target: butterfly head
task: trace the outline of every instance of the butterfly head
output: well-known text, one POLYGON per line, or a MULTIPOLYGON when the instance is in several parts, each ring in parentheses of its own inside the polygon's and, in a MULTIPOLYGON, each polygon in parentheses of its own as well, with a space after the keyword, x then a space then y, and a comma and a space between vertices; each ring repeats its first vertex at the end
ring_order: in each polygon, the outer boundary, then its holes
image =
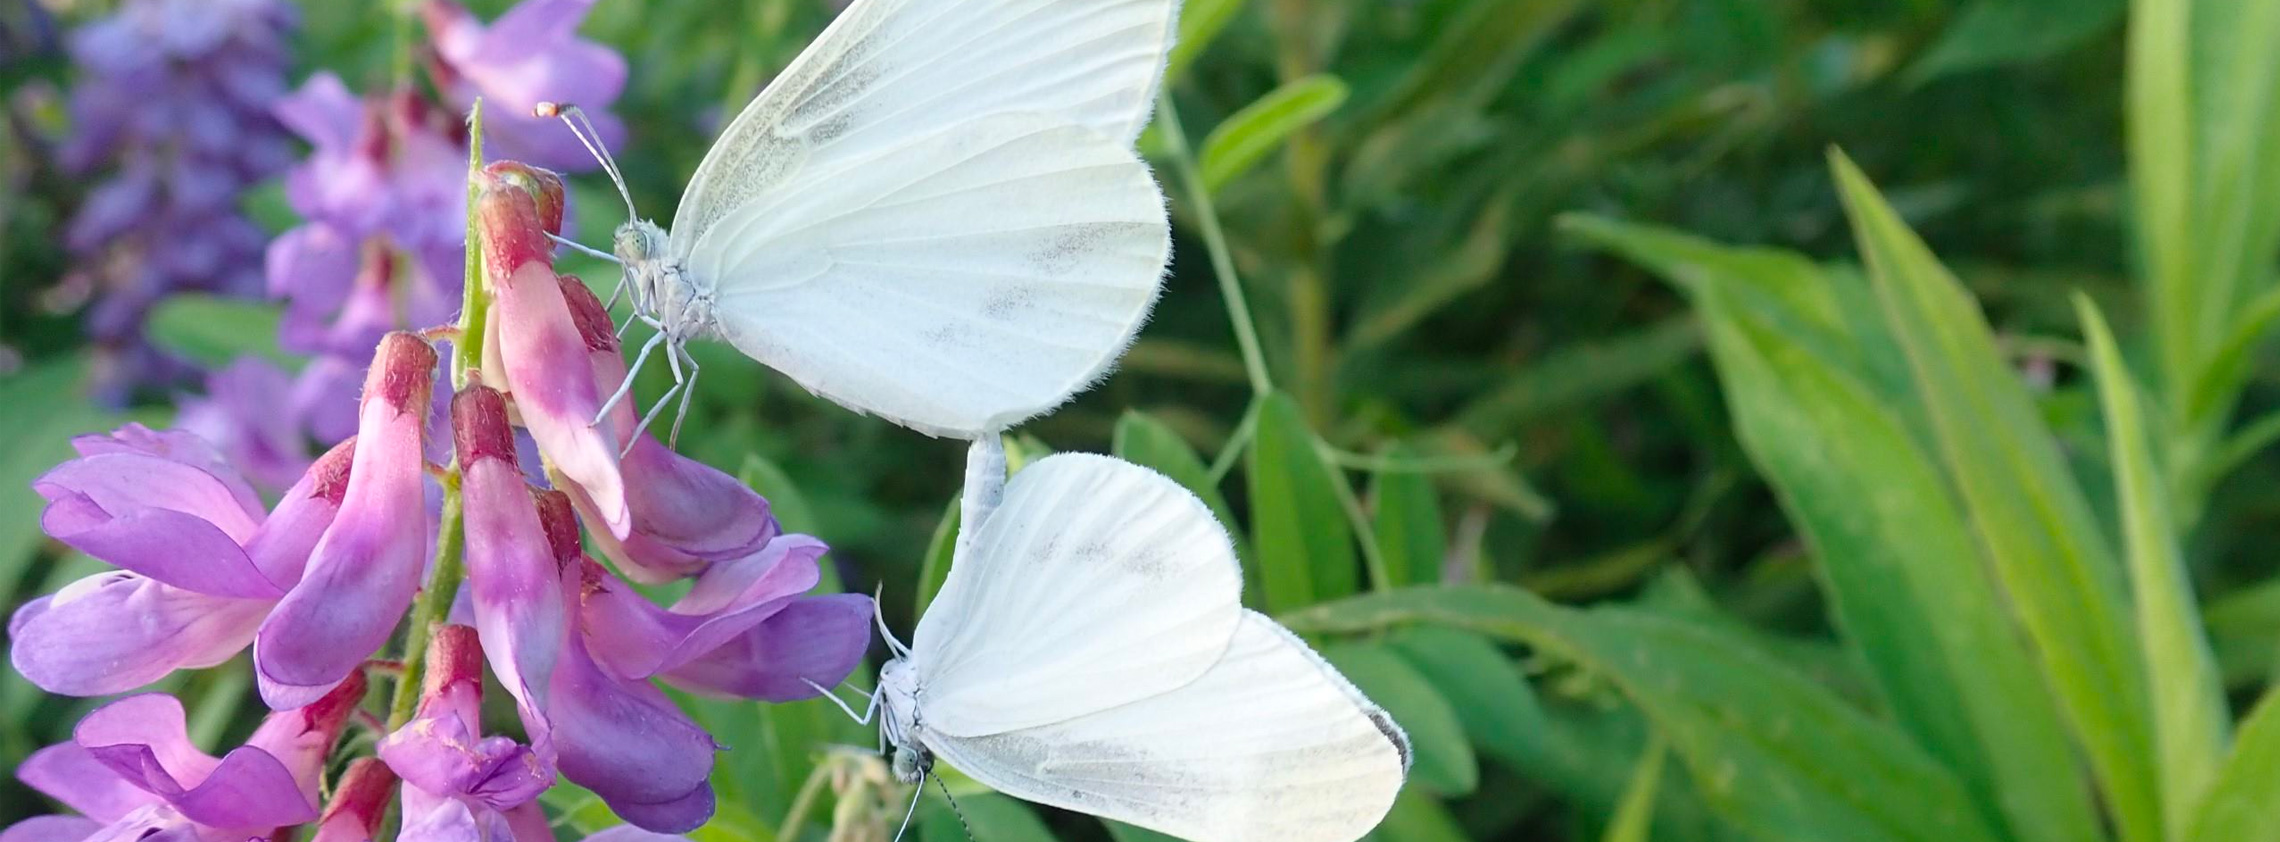
POLYGON ((624 265, 631 266, 656 260, 663 256, 666 248, 667 234, 661 227, 647 220, 633 219, 617 227, 613 242, 613 252, 624 265))

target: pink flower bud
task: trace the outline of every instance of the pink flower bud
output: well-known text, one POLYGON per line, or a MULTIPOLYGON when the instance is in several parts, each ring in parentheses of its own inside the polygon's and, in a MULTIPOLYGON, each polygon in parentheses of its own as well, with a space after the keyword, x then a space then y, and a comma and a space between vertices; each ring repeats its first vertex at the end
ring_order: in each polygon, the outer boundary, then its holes
MULTIPOLYGON (((483 253, 484 279, 497 297, 507 294, 501 287, 511 287, 519 280, 518 271, 530 263, 551 267, 553 244, 545 235, 545 223, 533 192, 501 185, 482 189, 477 197, 477 222, 483 253)), ((543 275, 549 283, 554 277, 550 270, 543 275)))
POLYGON ((304 576, 267 617, 256 636, 254 658, 263 698, 275 709, 292 708, 313 700, 347 676, 384 643, 403 616, 417 590, 432 536, 423 497, 425 463, 422 438, 430 404, 437 357, 433 348, 412 334, 397 332, 383 338, 367 376, 350 473, 337 515, 313 548, 304 576))
MULTIPOLYGON (((558 583, 560 566, 533 497, 516 462, 503 396, 488 387, 471 386, 454 397, 452 415, 460 454, 465 517, 467 582, 477 629, 494 671, 521 707, 527 722, 545 722, 548 682, 561 645, 567 613, 558 583)), ((551 756, 551 742, 543 728, 532 728, 532 742, 542 757, 551 756)))
POLYGON ((565 204, 565 184, 557 173, 515 161, 497 161, 484 167, 482 190, 510 188, 522 190, 533 196, 543 231, 559 235, 562 229, 565 204))
POLYGON ((338 782, 311 842, 370 842, 375 836, 395 795, 398 779, 385 763, 373 756, 354 760, 338 782))
POLYGON ((591 517, 613 535, 626 535, 631 526, 618 465, 619 427, 608 419, 595 424, 605 393, 598 385, 589 359, 590 345, 565 296, 563 285, 547 265, 525 262, 499 292, 489 321, 496 329, 497 366, 505 371, 484 373, 487 382, 503 376, 520 417, 551 465, 591 501, 591 517))

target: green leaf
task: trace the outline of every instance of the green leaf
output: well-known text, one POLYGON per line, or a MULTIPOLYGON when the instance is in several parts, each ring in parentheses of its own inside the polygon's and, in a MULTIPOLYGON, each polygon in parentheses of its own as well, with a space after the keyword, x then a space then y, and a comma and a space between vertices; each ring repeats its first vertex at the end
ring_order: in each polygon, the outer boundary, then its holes
POLYGON ((2280 790, 2280 695, 2267 692, 2242 723, 2236 741, 2190 821, 2188 833, 2181 838, 2190 842, 2269 842, 2280 839, 2280 800, 2272 796, 2280 790))
POLYGON ((1264 610, 1276 614, 1356 592, 1358 585, 1356 557, 1350 526, 1330 484, 1333 480, 1314 448, 1315 439, 1294 399, 1278 391, 1261 400, 1253 442, 1247 454, 1246 473, 1264 610))
POLYGON ((1477 634, 1456 628, 1424 626, 1399 630, 1388 641, 1393 650, 1430 683, 1455 714, 1469 742, 1520 772, 1532 772, 1532 759, 1542 755, 1550 727, 1541 704, 1517 668, 1492 642, 1477 634))
POLYGON ((303 361, 277 346, 278 330, 282 316, 280 306, 270 303, 205 294, 181 294, 167 297, 151 310, 145 328, 152 342, 160 348, 209 368, 221 368, 246 355, 261 358, 289 371, 297 370, 303 361))
POLYGON ((1413 751, 1412 780, 1424 789, 1447 797, 1471 793, 1479 783, 1477 761, 1452 705, 1437 692, 1435 686, 1393 650, 1381 644, 1350 642, 1327 647, 1321 654, 1368 697, 1386 710, 1408 735, 1413 751))
POLYGON ((1653 814, 1667 750, 1665 741, 1658 735, 1651 738, 1603 838, 1607 842, 1650 842, 1653 814))
POLYGON ((970 827, 972 842, 1053 842, 1055 837, 1026 805, 1012 798, 994 793, 980 793, 958 797, 955 813, 941 798, 939 791, 930 791, 923 800, 918 821, 921 841, 926 842, 967 842, 970 827))
POLYGON ((1384 285, 1396 291, 1383 302, 1373 301, 1347 332, 1344 343, 1349 353, 1375 347, 1406 333, 1429 316, 1499 278, 1512 244, 1510 219, 1512 202, 1500 193, 1474 221, 1463 241, 1455 244, 1399 283, 1384 285))
POLYGON ((945 506, 945 511, 932 534, 921 564, 917 591, 914 595, 915 605, 914 616, 922 616, 946 580, 950 570, 951 558, 960 525, 960 500, 954 496, 945 506))
MULTIPOLYGON (((1370 494, 1374 510, 1374 532, 1391 586, 1440 581, 1440 569, 1446 552, 1446 525, 1433 479, 1423 473, 1407 471, 1382 471, 1375 474, 1370 494)), ((1391 461, 1416 457, 1418 451, 1396 443, 1380 454, 1391 461)))
POLYGON ((2086 756, 2124 842, 2155 842, 2163 833, 2155 770, 2145 761, 2153 752, 2143 664, 2129 638, 2119 565, 2028 393, 2001 356, 1984 317, 1968 294, 1896 215, 1859 170, 1839 152, 1831 152, 1833 169, 1880 302, 1906 353, 1941 455, 1998 577, 2086 756))
POLYGON ((2022 63, 2049 56, 2084 42, 2112 27, 2126 7, 2126 0, 1977 0, 1961 12, 1908 73, 1918 84, 1949 74, 2005 64, 2022 63))
POLYGON ((1207 190, 1216 193, 1229 182, 1251 169, 1295 132, 1322 119, 1338 109, 1349 93, 1346 84, 1333 75, 1318 74, 1288 82, 1229 116, 1210 132, 1200 149, 1200 171, 1207 190))
POLYGON ((1243 7, 1243 0, 1187 0, 1180 6, 1177 37, 1170 51, 1162 84, 1168 88, 1182 79, 1187 69, 1208 47, 1243 7))
POLYGON ((816 521, 812 504, 779 465, 757 453, 747 453, 737 475, 739 481, 767 499, 771 513, 787 532, 813 534, 819 527, 816 521))
POLYGON ((1965 778, 1988 810, 2005 816, 2019 839, 2046 842, 2097 838, 2099 821, 2060 715, 1987 572, 1980 550, 1935 458, 1913 437, 1897 408, 1880 399, 1853 345, 1835 332, 1842 329, 1825 279, 1811 263, 1754 249, 1730 248, 1676 233, 1600 220, 1576 219, 1569 230, 1666 276, 1695 304, 1710 337, 1711 353, 1743 446, 1808 544, 1839 625, 1900 725, 1965 778))
POLYGON ((1531 420, 1594 401, 1646 382, 1695 357, 1702 347, 1701 334, 1690 318, 1673 318, 1627 334, 1562 347, 1522 368, 1459 410, 1454 424, 1491 441, 1506 435, 1531 420))
POLYGON ((2140 395, 2107 325, 2088 297, 2076 296, 2104 411, 2136 611, 2136 630, 2145 661, 2169 839, 2179 838, 2202 791, 2221 763, 2230 723, 2223 691, 2198 611, 2163 487, 2164 473, 2155 465, 2140 395))
POLYGON ((1902 732, 1853 708, 1789 668, 1714 629, 1680 619, 1609 609, 1585 612, 1561 608, 1514 587, 1489 585, 1462 587, 1421 587, 1363 595, 1286 616, 1293 630, 1322 633, 1370 631, 1421 622, 1455 626, 1534 646, 1544 653, 1576 664, 1613 682, 1650 717, 1686 763, 1703 796, 1728 819, 1761 838, 1802 842, 1841 839, 1850 842, 1994 842, 1998 837, 1986 825, 1960 780, 1902 732))

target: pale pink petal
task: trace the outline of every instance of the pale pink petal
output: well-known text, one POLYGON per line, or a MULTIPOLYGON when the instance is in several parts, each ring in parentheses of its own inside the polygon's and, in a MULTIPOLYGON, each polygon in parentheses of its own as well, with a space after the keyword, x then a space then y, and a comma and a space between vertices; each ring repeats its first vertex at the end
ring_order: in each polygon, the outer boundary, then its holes
POLYGON ((220 664, 249 644, 272 602, 215 597, 167 585, 132 573, 112 572, 84 578, 49 596, 27 603, 10 619, 11 657, 15 670, 46 691, 65 695, 92 696, 124 692, 148 684, 177 669, 198 669, 220 664))

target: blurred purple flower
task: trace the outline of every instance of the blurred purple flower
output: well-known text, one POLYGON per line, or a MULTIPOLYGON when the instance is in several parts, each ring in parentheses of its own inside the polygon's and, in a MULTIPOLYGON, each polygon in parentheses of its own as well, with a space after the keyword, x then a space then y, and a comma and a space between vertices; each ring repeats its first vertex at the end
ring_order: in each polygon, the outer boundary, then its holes
POLYGON ((19 780, 80 812, 86 818, 42 817, 7 829, 9 842, 77 842, 84 839, 134 839, 149 842, 236 842, 270 838, 275 829, 318 819, 317 799, 325 758, 365 688, 360 674, 309 706, 270 714, 242 747, 216 759, 191 744, 181 702, 162 693, 133 696, 99 707, 77 725, 71 742, 36 751, 17 768, 19 780))
POLYGON ((267 361, 248 356, 206 376, 207 394, 183 397, 177 425, 213 444, 258 486, 271 489, 287 486, 303 473, 311 460, 308 439, 295 422, 296 414, 279 410, 292 404, 294 378, 267 361))
POLYGON ((156 432, 134 424, 109 436, 85 436, 73 441, 82 457, 63 463, 33 483, 48 504, 40 522, 49 536, 123 569, 88 577, 22 606, 10 620, 11 658, 16 670, 46 691, 68 695, 100 695, 131 690, 178 669, 214 666, 244 648, 267 613, 301 577, 304 561, 334 518, 348 484, 351 448, 345 444, 317 461, 265 519, 254 493, 209 444, 185 431, 156 432))
POLYGON ((122 399, 135 385, 177 377, 182 367, 147 351, 140 327, 148 307, 177 290, 199 290, 241 295, 258 294, 262 231, 237 211, 238 196, 247 186, 280 170, 291 161, 291 144, 267 109, 283 92, 288 58, 285 35, 296 24, 293 7, 277 0, 130 0, 114 15, 83 26, 70 40, 70 53, 80 69, 69 103, 74 132, 56 151, 61 165, 76 174, 109 168, 114 174, 92 188, 64 234, 83 282, 97 288, 99 297, 88 315, 89 331, 106 353, 100 387, 110 399, 122 399))
POLYGON ((493 106, 486 114, 486 143, 495 143, 500 157, 519 159, 557 170, 584 170, 597 166, 592 156, 556 120, 534 116, 531 109, 541 101, 574 102, 587 111, 605 147, 615 149, 624 142, 624 125, 607 109, 622 92, 628 72, 624 59, 607 47, 574 35, 595 0, 524 0, 487 27, 462 6, 449 0, 431 0, 422 8, 436 51, 429 71, 450 104, 465 110, 478 95, 493 106))

